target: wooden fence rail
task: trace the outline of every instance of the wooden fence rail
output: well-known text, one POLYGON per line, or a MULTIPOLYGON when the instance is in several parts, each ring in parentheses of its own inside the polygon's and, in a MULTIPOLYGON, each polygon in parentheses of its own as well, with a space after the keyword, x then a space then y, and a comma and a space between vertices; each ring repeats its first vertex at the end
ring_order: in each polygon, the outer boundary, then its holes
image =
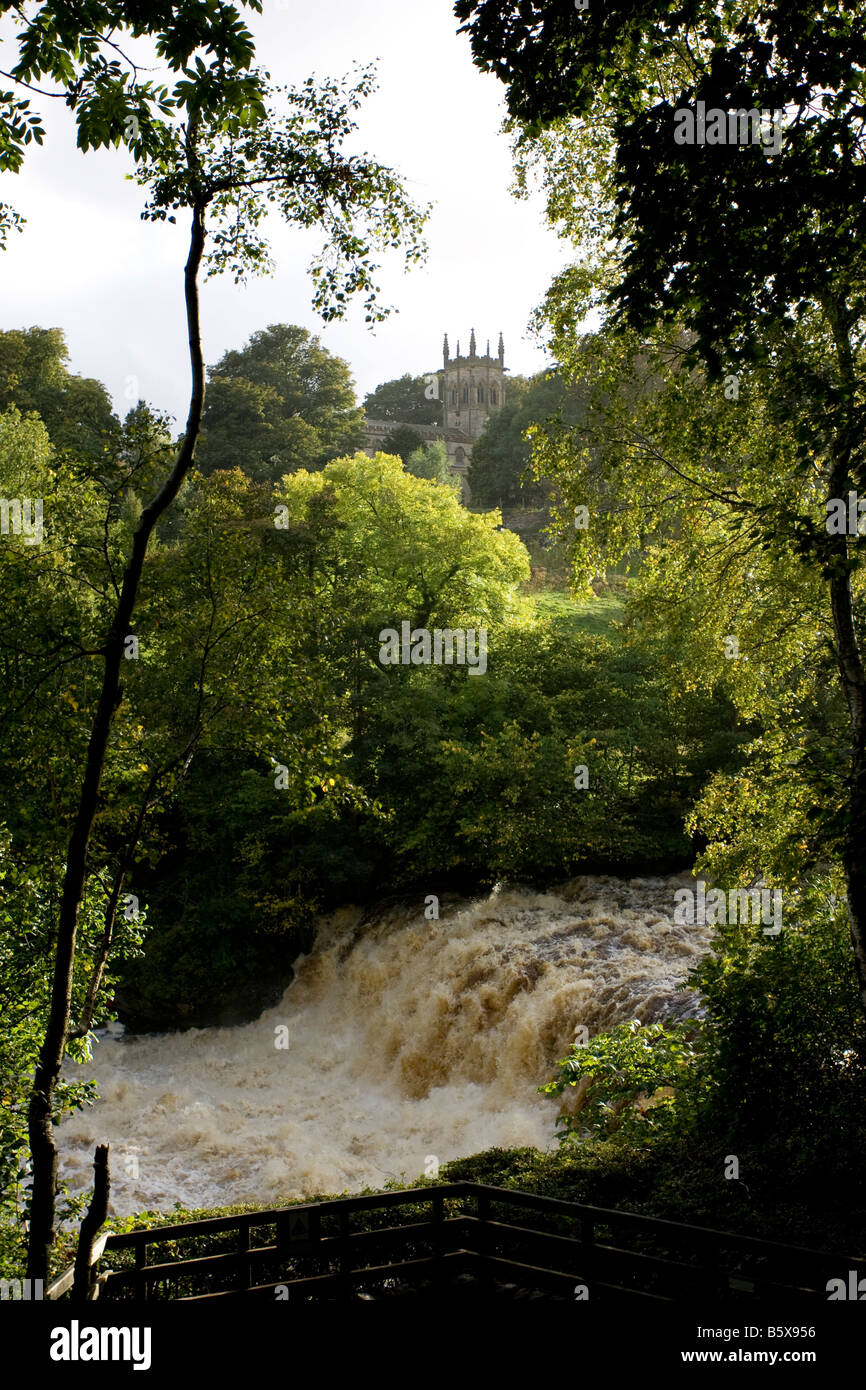
POLYGON ((826 1299, 829 1279, 866 1276, 865 1260, 482 1184, 464 1182, 265 1210, 107 1236, 102 1254, 101 1297, 111 1299, 289 1298, 295 1301, 385 1296, 413 1291, 438 1294, 532 1289, 560 1298, 728 1301, 732 1299, 790 1301, 826 1299))
MULTIPOLYGON (((44 1294, 45 1300, 54 1300, 61 1299, 71 1291, 75 1280, 76 1265, 74 1262, 50 1283, 44 1294)), ((113 1233, 105 1231, 94 1240, 87 1254, 88 1267, 92 1269, 97 1267, 106 1245, 113 1233)), ((99 1296, 100 1287, 104 1284, 106 1275, 96 1275, 88 1296, 91 1300, 99 1296)))

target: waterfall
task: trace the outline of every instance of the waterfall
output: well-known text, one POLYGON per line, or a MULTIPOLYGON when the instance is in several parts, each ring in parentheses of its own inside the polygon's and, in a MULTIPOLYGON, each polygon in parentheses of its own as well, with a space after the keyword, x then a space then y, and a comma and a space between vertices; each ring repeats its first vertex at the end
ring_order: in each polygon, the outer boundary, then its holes
POLYGON ((65 1064, 66 1075, 97 1079, 100 1098, 95 1107, 66 1119, 58 1131, 62 1176, 75 1189, 89 1186, 94 1144, 109 1141, 112 1147, 112 1210, 121 1216, 146 1207, 170 1213, 175 1202, 191 1207, 247 1202, 264 1206, 281 1199, 382 1187, 391 1176, 411 1181, 438 1164, 494 1146, 553 1147, 557 1101, 537 1095, 559 1057, 565 1056, 580 1024, 592 1034, 634 1017, 646 1022, 695 1014, 696 997, 676 988, 708 948, 713 927, 674 923, 675 891, 692 877, 626 879, 584 875, 543 892, 509 886, 475 899, 443 898, 439 920, 425 920, 424 900, 371 910, 347 906, 320 920, 315 949, 297 963, 297 975, 279 1004, 248 1025, 135 1037, 101 1030, 91 1064, 65 1064))

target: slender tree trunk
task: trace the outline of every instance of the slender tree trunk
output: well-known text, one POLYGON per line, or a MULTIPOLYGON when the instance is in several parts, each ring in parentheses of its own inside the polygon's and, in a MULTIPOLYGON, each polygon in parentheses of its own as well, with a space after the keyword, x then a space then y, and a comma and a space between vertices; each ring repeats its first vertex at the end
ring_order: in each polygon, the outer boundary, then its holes
POLYGON ((866 1012, 866 675, 855 629, 850 574, 832 578, 830 585, 837 662, 849 709, 852 735, 852 754, 848 790, 848 812, 842 851, 846 882, 850 930, 861 1003, 866 1012))
MULTIPOLYGON (((837 665, 851 720, 851 772, 848 779, 848 814, 842 853, 848 901, 848 921, 861 1003, 866 1013, 866 674, 853 608, 848 536, 835 537, 834 565, 830 572, 830 596, 837 665)), ((833 335, 840 378, 840 422, 835 439, 828 488, 831 498, 846 498, 852 483, 851 470, 852 458, 859 447, 856 405, 858 382, 851 344, 851 318, 842 295, 839 300, 828 296, 823 305, 833 335)))
POLYGON ((32 1165, 32 1196, 30 1213, 27 1276, 48 1281, 51 1249, 54 1237, 57 1155, 53 1132, 53 1097, 65 1051, 69 1029, 78 918, 87 872, 87 856, 113 718, 120 699, 120 675, 124 638, 128 634, 149 540, 159 518, 173 502, 192 463, 200 426, 204 395, 204 366, 202 358, 197 278, 206 238, 203 203, 194 206, 189 251, 185 269, 185 295, 192 383, 186 431, 174 467, 161 490, 141 514, 124 574, 118 604, 105 646, 102 686, 89 741, 83 782, 68 847, 59 914, 51 1004, 45 1037, 39 1056, 29 1108, 29 1134, 32 1165))
MULTIPOLYGON (((837 665, 849 712, 852 741, 851 765, 848 786, 848 811, 842 855, 846 881, 850 931, 861 1004, 866 1013, 866 672, 855 620, 848 538, 840 534, 835 541, 834 565, 830 573, 830 593, 837 665)), ((852 352, 848 316, 840 304, 829 300, 823 305, 833 331, 840 374, 840 405, 848 420, 854 420, 857 389, 856 371, 852 352)), ((854 452, 856 428, 847 423, 840 428, 835 441, 828 489, 830 498, 846 499, 851 485, 851 463, 854 452)))

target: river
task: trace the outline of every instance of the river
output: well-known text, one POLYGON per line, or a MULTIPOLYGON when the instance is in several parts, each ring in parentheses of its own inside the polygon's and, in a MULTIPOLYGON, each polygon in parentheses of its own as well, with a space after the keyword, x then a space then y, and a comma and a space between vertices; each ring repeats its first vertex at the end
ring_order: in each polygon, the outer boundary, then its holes
POLYGON ((695 1013, 696 997, 677 988, 708 947, 712 927, 674 923, 674 890, 694 881, 686 874, 662 878, 579 877, 542 892, 506 886, 474 899, 443 899, 440 920, 425 920, 423 903, 368 910, 348 906, 321 920, 314 950, 297 963, 297 975, 279 1004, 248 1025, 139 1036, 100 1031, 91 1064, 65 1066, 65 1075, 96 1078, 100 1097, 96 1105, 65 1120, 58 1131, 62 1176, 76 1190, 90 1186, 94 1145, 111 1142, 113 1213, 250 1203, 265 1206, 280 1199, 381 1188, 392 1177, 411 1181, 435 1165, 494 1146, 553 1147, 557 1103, 536 1093, 583 1024, 591 1034, 634 1017, 646 1022, 695 1013))

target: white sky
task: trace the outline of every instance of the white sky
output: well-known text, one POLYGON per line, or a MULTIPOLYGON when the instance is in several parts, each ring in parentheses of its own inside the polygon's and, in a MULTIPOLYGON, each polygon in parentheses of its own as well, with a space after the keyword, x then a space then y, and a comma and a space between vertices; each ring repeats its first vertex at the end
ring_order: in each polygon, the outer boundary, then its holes
MULTIPOLYGON (((437 203, 427 228, 429 261, 405 275, 397 257, 381 277, 383 300, 400 310, 372 331, 364 323, 361 296, 343 323, 325 325, 311 307, 312 289, 307 269, 315 240, 275 219, 271 223, 276 274, 236 287, 228 276, 203 283, 202 312, 205 360, 209 364, 271 322, 303 324, 351 366, 359 396, 407 370, 417 375, 440 365, 443 333, 465 352, 473 326, 482 352, 489 336, 494 353, 500 330, 505 334, 506 364, 514 374, 539 371, 548 359, 527 331, 527 322, 567 251, 543 222, 541 202, 518 202, 510 196, 511 168, 508 140, 498 132, 505 109, 501 84, 473 68, 468 37, 460 35, 448 0, 267 0, 263 16, 245 12, 261 61, 276 83, 298 83, 311 74, 342 76, 357 62, 378 61, 379 90, 357 112, 356 146, 398 171, 414 201, 437 203)), ((32 95, 33 106, 46 120, 45 146, 29 148, 21 174, 0 178, 0 196, 28 219, 23 234, 12 233, 0 261, 0 327, 59 326, 65 330, 73 371, 102 380, 122 414, 138 394, 182 423, 187 403, 188 375, 182 282, 188 228, 140 221, 145 192, 122 176, 132 165, 124 149, 83 153, 75 147, 73 122, 62 102, 32 95)), ((0 67, 11 67, 8 37, 0 67)))

